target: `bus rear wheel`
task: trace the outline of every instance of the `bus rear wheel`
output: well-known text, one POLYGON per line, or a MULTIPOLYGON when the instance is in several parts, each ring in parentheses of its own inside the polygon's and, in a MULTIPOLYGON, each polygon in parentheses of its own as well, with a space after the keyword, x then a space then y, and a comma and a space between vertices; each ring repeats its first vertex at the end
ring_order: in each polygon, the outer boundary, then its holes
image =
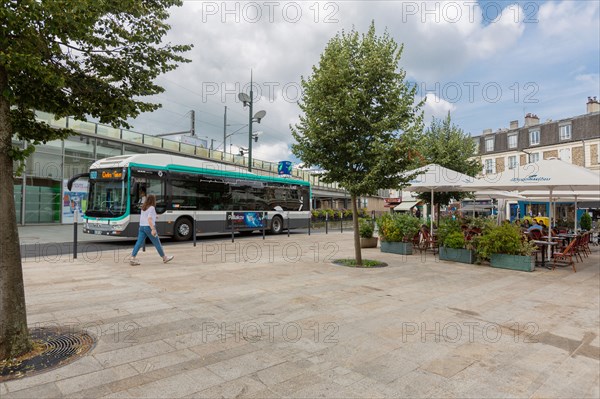
POLYGON ((182 218, 176 221, 174 231, 174 235, 173 237, 175 241, 184 241, 192 239, 192 233, 193 229, 191 220, 186 218, 182 218))
POLYGON ((274 216, 271 223, 271 227, 270 232, 273 234, 281 234, 283 230, 283 221, 281 217, 279 216, 274 216))

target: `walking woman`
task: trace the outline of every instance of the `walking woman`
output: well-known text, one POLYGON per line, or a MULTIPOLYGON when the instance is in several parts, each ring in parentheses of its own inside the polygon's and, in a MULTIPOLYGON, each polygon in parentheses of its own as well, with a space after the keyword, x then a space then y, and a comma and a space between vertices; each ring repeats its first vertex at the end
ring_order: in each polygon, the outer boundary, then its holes
POLYGON ((171 261, 174 257, 165 255, 156 230, 156 218, 157 216, 155 208, 156 203, 156 199, 155 195, 148 195, 141 208, 140 223, 137 242, 134 247, 130 263, 133 267, 141 264, 136 258, 137 254, 145 241, 146 237, 148 237, 156 248, 164 263, 171 261))

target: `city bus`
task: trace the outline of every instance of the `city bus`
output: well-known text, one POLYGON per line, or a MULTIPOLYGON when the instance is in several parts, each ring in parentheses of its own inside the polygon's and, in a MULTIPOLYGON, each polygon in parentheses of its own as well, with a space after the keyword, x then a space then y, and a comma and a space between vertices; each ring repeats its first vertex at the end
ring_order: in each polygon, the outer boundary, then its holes
POLYGON ((137 237, 142 203, 146 195, 156 195, 156 209, 158 216, 156 226, 159 235, 173 237, 177 242, 192 239, 194 220, 196 225, 196 235, 238 232, 245 234, 264 228, 271 233, 278 234, 287 229, 307 227, 310 220, 310 184, 302 180, 275 176, 257 175, 232 166, 208 161, 164 154, 136 154, 111 157, 99 160, 91 165, 89 172, 72 177, 68 183, 69 188, 78 178, 89 178, 88 204, 84 214, 84 233, 124 237, 137 237))

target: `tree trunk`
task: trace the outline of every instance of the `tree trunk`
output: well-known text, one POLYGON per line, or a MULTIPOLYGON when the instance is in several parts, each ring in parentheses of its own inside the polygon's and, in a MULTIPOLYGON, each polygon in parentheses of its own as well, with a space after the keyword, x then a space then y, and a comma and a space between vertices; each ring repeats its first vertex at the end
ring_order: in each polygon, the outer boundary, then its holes
POLYGON ((355 258, 357 266, 362 266, 362 256, 361 252, 359 231, 358 214, 357 199, 357 195, 351 194, 352 207, 353 215, 354 242, 355 252, 355 258))
POLYGON ((3 210, 0 214, 0 360, 8 359, 29 351, 32 347, 28 332, 22 268, 14 199, 13 170, 13 162, 8 153, 12 146, 12 127, 10 117, 10 106, 8 100, 2 95, 8 88, 8 80, 5 68, 0 68, 0 204, 4 205, 3 210))

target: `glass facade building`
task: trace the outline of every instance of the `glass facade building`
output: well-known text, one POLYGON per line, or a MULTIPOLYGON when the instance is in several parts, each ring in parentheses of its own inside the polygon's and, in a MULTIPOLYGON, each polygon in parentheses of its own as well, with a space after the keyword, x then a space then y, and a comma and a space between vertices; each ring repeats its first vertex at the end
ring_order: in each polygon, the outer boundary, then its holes
MULTIPOLYGON (((14 197, 18 224, 34 224, 71 223, 73 219, 66 216, 65 210, 72 209, 74 205, 66 192, 65 186, 68 179, 77 174, 86 172, 95 160, 118 155, 153 153, 167 153, 221 162, 247 168, 248 159, 241 156, 183 143, 163 138, 88 122, 77 121, 71 118, 54 119, 53 115, 36 111, 36 117, 54 127, 68 127, 76 133, 64 140, 51 141, 37 146, 35 152, 26 160, 22 174, 14 177, 14 197)), ((320 188, 330 191, 345 192, 335 183, 321 183, 319 176, 306 171, 294 169, 291 176, 309 181, 314 188, 320 188)), ((278 163, 253 159, 253 173, 277 175, 278 171, 278 163)), ((24 143, 13 140, 13 145, 23 148, 24 143)), ((83 204, 74 204, 85 207, 85 199, 83 204)))

